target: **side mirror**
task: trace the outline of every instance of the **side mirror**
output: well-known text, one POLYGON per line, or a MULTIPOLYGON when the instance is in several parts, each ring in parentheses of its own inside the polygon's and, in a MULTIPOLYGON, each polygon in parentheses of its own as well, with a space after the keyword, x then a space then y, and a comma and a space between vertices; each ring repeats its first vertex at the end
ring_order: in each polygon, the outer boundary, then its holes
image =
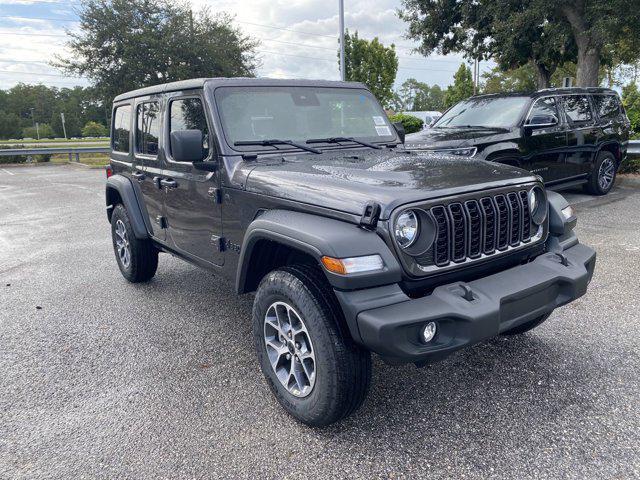
POLYGON ((204 156, 203 141, 203 134, 201 130, 192 129, 194 130, 179 130, 171 132, 170 137, 170 141, 171 155, 174 160, 180 162, 198 162, 203 163, 204 156))
POLYGON ((400 122, 394 122, 393 125, 396 130, 401 142, 404 144, 405 142, 405 137, 406 135, 404 127, 402 123, 400 122))
POLYGON ((543 128, 555 126, 558 124, 558 118, 553 115, 536 115, 531 117, 525 126, 532 128, 543 128))

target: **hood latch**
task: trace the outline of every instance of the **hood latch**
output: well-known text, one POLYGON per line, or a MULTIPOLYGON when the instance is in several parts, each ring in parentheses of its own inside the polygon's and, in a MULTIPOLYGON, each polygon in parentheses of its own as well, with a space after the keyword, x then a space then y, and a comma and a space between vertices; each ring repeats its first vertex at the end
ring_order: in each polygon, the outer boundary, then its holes
POLYGON ((365 205, 360 221, 360 226, 366 229, 371 230, 375 229, 380 216, 381 210, 381 205, 375 202, 370 202, 365 205))

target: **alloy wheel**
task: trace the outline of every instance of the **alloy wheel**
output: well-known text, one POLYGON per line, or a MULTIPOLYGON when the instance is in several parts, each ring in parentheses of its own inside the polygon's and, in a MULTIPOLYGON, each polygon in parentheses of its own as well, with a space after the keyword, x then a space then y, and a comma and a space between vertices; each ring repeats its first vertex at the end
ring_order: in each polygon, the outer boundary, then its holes
POLYGON ((118 219, 116 223, 115 233, 115 237, 116 249, 119 259, 124 268, 129 268, 131 261, 131 249, 126 228, 122 220, 118 219))
POLYGON ((614 180, 615 174, 615 165, 613 160, 607 157, 600 166, 598 174, 598 184, 602 191, 607 191, 611 187, 614 180))
POLYGON ((286 388, 288 392, 297 397, 307 397, 313 389, 316 377, 316 365, 315 354, 309 333, 302 318, 293 307, 286 303, 280 301, 272 304, 267 310, 264 321, 264 341, 269 360, 274 372, 282 385, 286 388))

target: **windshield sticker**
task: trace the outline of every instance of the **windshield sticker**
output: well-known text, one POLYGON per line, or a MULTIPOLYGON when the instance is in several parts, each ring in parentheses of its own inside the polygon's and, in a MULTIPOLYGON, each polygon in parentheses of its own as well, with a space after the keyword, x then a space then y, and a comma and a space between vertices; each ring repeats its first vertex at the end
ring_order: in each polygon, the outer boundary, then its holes
POLYGON ((374 116, 372 117, 375 125, 378 126, 386 125, 386 123, 383 117, 381 116, 374 116))
POLYGON ((388 126, 376 126, 375 128, 378 135, 379 136, 391 136, 391 132, 388 126))

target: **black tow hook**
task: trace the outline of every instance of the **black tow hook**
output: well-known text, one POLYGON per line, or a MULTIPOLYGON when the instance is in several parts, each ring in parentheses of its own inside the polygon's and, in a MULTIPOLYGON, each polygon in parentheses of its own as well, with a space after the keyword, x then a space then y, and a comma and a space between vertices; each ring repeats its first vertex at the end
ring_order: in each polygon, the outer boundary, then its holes
POLYGON ((563 254, 558 252, 556 252, 556 256, 560 259, 560 263, 564 266, 567 267, 569 266, 569 262, 567 257, 563 254))
POLYGON ((469 286, 464 284, 460 284, 460 288, 461 287, 463 291, 462 298, 463 298, 471 303, 474 299, 473 291, 472 290, 469 286))

